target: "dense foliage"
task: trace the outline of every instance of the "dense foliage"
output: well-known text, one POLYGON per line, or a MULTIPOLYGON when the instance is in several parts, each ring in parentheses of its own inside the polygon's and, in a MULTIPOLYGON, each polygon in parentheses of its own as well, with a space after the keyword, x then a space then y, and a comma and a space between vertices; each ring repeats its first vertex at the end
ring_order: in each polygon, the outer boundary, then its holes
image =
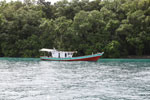
POLYGON ((6 1, 0 2, 0 56, 11 57, 39 57, 40 54, 39 49, 42 48, 51 48, 55 47, 59 50, 74 50, 78 51, 78 55, 90 54, 104 51, 105 53, 104 57, 110 57, 108 58, 117 57, 126 57, 130 55, 136 55, 140 56, 145 55, 150 55, 150 0, 95 0, 90 2, 89 0, 73 0, 69 3, 67 0, 63 0, 53 4, 44 0, 39 0, 36 2, 33 0, 24 0, 23 3, 18 1, 6 3, 6 1))

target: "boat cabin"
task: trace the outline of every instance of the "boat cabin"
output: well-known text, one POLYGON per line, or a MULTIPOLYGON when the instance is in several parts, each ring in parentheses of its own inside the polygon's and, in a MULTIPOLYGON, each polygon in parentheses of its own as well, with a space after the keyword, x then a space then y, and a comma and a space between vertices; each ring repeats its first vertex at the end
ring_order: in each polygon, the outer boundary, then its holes
POLYGON ((56 58, 72 58, 73 54, 77 52, 75 51, 59 51, 54 48, 55 49, 50 49, 42 48, 44 49, 39 49, 41 50, 39 51, 48 52, 48 55, 52 55, 49 57, 56 58))

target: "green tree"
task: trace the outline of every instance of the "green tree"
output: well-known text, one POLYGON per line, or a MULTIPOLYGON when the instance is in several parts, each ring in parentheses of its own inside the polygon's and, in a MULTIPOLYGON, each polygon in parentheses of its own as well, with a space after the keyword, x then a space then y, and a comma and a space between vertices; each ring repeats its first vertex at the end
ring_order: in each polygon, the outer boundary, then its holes
POLYGON ((63 0, 53 4, 45 0, 38 0, 36 3, 35 0, 24 0, 24 2, 17 1, 13 1, 9 2, 3 1, 0 2, 0 56, 19 57, 35 57, 39 56, 38 50, 41 48, 52 48, 54 47, 60 50, 74 50, 78 51, 78 55, 90 54, 102 51, 106 52, 105 53, 104 57, 112 57, 110 58, 119 57, 126 57, 129 55, 139 55, 141 56, 146 55, 150 55, 150 33, 150 0, 95 0, 91 1, 87 0, 73 0, 69 2, 68 0, 63 0))
POLYGON ((42 18, 41 23, 39 27, 40 31, 41 29, 42 34, 40 35, 41 47, 44 48, 53 48, 54 46, 54 41, 56 37, 55 34, 55 27, 54 20, 43 19, 42 18))
POLYGON ((114 58, 120 57, 120 49, 119 51, 120 47, 120 43, 117 41, 114 40, 108 44, 105 48, 105 52, 109 58, 113 58, 116 57, 114 58))
POLYGON ((55 35, 54 46, 58 48, 59 49, 63 49, 61 50, 65 49, 65 45, 66 47, 67 45, 70 40, 68 37, 71 33, 68 33, 71 31, 69 30, 71 25, 72 25, 72 20, 67 20, 66 17, 60 17, 56 19, 54 23, 55 25, 55 35))
POLYGON ((41 49, 41 44, 38 36, 37 36, 33 34, 33 35, 24 40, 18 40, 15 45, 17 45, 17 48, 19 52, 21 57, 39 57, 40 56, 39 53, 39 49, 41 49))

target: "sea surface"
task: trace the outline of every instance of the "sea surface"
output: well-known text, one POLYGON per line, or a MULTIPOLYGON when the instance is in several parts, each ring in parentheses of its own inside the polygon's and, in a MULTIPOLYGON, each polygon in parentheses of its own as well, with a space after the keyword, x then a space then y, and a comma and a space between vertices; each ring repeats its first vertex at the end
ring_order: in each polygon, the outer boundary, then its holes
POLYGON ((97 62, 62 62, 40 61, 39 59, 31 58, 0 58, 0 100, 150 100, 150 59, 101 59, 97 62))

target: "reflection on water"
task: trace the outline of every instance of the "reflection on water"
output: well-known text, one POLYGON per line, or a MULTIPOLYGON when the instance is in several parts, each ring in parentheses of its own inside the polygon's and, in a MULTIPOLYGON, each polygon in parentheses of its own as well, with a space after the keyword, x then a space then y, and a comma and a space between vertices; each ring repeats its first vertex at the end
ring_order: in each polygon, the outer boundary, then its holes
POLYGON ((138 59, 138 60, 133 59, 131 60, 127 59, 118 60, 112 59, 114 60, 104 59, 98 61, 100 62, 55 62, 41 61, 38 59, 33 59, 5 58, 1 58, 0 61, 0 100, 150 100, 150 60, 142 60, 138 59))

